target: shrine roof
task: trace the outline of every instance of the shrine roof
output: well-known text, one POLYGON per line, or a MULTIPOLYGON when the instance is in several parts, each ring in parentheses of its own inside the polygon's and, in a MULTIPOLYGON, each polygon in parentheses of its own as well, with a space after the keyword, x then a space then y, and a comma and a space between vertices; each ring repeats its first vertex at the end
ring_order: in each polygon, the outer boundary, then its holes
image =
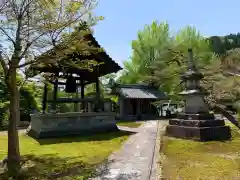
MULTIPOLYGON (((35 65, 31 67, 39 72, 48 72, 52 73, 63 72, 71 73, 80 75, 81 76, 86 80, 92 82, 90 81, 94 81, 96 77, 96 73, 98 74, 97 76, 99 77, 103 76, 107 74, 114 73, 122 69, 106 52, 107 51, 103 50, 101 51, 96 53, 90 53, 90 55, 79 55, 78 59, 85 60, 83 61, 93 60, 97 61, 99 63, 103 62, 103 64, 99 65, 97 71, 99 72, 94 71, 92 72, 86 69, 82 69, 75 67, 69 67, 61 68, 61 62, 56 65, 41 64, 35 65)), ((94 47, 103 49, 99 44, 95 38, 92 33, 91 33, 84 35, 84 40, 85 40, 90 43, 94 47)), ((54 51, 54 48, 53 48, 39 56, 37 59, 41 59, 48 58, 52 51, 54 51)))
POLYGON ((125 98, 134 99, 165 99, 167 98, 164 92, 161 91, 153 87, 146 85, 132 84, 128 84, 130 85, 118 85, 116 89, 117 93, 118 93, 125 98))

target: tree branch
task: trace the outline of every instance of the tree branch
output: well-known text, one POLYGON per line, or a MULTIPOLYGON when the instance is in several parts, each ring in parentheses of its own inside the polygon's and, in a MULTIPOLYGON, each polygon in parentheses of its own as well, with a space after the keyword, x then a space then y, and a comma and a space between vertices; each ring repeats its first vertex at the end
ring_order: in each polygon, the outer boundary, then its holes
POLYGON ((23 16, 26 11, 27 11, 30 6, 30 5, 33 1, 34 0, 28 1, 28 2, 24 8, 24 6, 27 1, 28 0, 24 0, 22 3, 20 11, 20 15, 22 15, 23 16))
POLYGON ((16 45, 15 41, 11 38, 5 30, 1 27, 0 28, 0 32, 1 30, 4 34, 5 35, 7 36, 9 40, 13 43, 14 47, 16 45))
POLYGON ((62 25, 57 28, 58 29, 55 29, 60 31, 58 32, 55 31, 56 34, 54 38, 54 31, 53 34, 53 40, 56 40, 61 32, 67 27, 71 25, 72 24, 76 23, 78 20, 82 18, 82 16, 86 14, 87 10, 83 12, 80 16, 76 18, 72 21, 68 22, 70 21, 68 21, 62 25))
POLYGON ((16 66, 16 68, 22 68, 28 65, 29 65, 39 62, 35 60, 32 61, 29 61, 20 65, 16 66))
POLYGON ((20 57, 20 60, 23 58, 27 51, 35 41, 36 41, 41 37, 46 34, 45 32, 43 33, 38 36, 33 40, 29 43, 27 44, 20 57))

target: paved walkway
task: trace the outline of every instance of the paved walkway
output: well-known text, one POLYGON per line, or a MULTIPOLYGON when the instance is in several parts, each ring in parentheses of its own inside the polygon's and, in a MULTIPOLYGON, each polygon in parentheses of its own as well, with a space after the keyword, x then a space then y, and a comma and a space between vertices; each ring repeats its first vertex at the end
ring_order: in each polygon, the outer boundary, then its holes
POLYGON ((153 165, 153 163, 156 163, 155 148, 156 141, 158 129, 159 130, 163 129, 167 122, 161 120, 157 121, 147 121, 144 125, 139 128, 121 128, 127 130, 132 130, 138 133, 131 136, 123 146, 121 150, 111 155, 107 163, 101 165, 98 170, 100 175, 97 177, 91 179, 93 180, 149 180, 149 179, 153 180, 152 173, 156 173, 156 165, 153 165))

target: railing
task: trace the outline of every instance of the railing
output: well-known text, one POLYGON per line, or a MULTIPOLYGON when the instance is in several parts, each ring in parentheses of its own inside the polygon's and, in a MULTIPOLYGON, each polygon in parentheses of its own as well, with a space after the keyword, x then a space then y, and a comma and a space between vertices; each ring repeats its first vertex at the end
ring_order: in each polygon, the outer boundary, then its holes
MULTIPOLYGON (((98 102, 95 97, 93 98, 57 98, 57 101, 49 100, 46 102, 50 104, 55 103, 58 105, 58 104, 67 103, 74 103, 76 107, 77 106, 80 106, 72 109, 75 109, 75 111, 70 111, 73 112, 112 112, 112 103, 110 99, 100 99, 98 102), (81 106, 78 105, 82 104, 81 105, 81 106), (76 110, 77 109, 79 110, 76 110)), ((50 111, 48 112, 59 112, 59 109, 55 110, 56 111, 50 109, 49 107, 50 111)), ((67 112, 69 112, 68 110, 67 112)))

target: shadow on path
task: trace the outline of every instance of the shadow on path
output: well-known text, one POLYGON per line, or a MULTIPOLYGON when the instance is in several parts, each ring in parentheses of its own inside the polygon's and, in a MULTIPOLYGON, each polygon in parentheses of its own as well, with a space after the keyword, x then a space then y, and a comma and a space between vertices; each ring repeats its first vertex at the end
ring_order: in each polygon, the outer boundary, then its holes
POLYGON ((111 164, 116 163, 116 160, 109 160, 103 163, 99 166, 97 168, 95 172, 90 176, 89 180, 113 180, 111 179, 118 180, 134 180, 138 177, 140 177, 141 173, 139 172, 120 173, 119 174, 120 169, 113 169, 111 168, 111 164), (108 175, 111 174, 112 176, 108 175), (117 177, 114 176, 117 175, 117 177))
MULTIPOLYGON (((126 130, 131 130, 137 133, 132 136, 130 136, 128 140, 124 143, 122 147, 119 151, 112 154, 108 159, 108 163, 105 164, 97 168, 97 173, 88 180, 147 180, 151 175, 152 164, 155 162, 153 160, 155 156, 155 146, 156 142, 158 125, 157 121, 147 121, 144 125, 138 128, 119 127, 119 129, 126 130)), ((161 130, 163 126, 168 121, 161 123, 161 130)))

